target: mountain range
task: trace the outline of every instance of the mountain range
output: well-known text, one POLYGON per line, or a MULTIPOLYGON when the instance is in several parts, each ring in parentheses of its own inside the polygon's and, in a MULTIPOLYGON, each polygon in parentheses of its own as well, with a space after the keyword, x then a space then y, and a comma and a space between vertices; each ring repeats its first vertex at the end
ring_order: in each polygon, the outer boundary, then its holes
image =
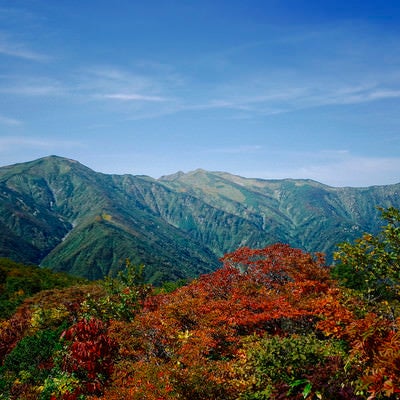
POLYGON ((400 208, 400 184, 355 188, 350 187, 336 188, 311 180, 284 179, 278 180, 250 179, 223 172, 211 172, 199 169, 188 173, 181 172, 156 179, 146 176, 105 174, 96 172, 74 160, 50 155, 41 159, 0 168, 0 256, 26 263, 30 263, 92 279, 96 279, 115 274, 125 266, 126 259, 135 264, 144 264, 145 279, 155 285, 167 280, 185 279, 215 270, 222 255, 243 246, 255 248, 278 242, 283 242, 310 252, 325 252, 330 263, 336 244, 348 240, 353 240, 364 232, 376 233, 382 224, 377 206, 400 208))

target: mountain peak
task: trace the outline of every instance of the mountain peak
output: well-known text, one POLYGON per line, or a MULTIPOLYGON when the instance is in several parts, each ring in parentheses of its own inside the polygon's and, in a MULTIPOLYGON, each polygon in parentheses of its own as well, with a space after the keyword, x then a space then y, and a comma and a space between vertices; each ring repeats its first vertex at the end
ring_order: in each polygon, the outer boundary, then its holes
POLYGON ((186 174, 182 171, 179 171, 173 174, 168 175, 164 175, 159 178, 160 181, 173 181, 178 180, 183 176, 186 174))
POLYGON ((242 246, 260 248, 273 243, 284 242, 311 252, 320 251, 331 254, 337 243, 353 239, 364 231, 374 233, 381 224, 376 206, 400 208, 399 190, 400 184, 359 189, 355 188, 333 188, 308 180, 267 180, 241 177, 224 172, 210 172, 200 168, 186 173, 182 171, 156 179, 128 175, 109 175, 96 172, 72 159, 51 155, 37 160, 0 168, 0 257, 15 258, 19 261, 35 263, 95 279, 108 274, 117 273, 127 257, 137 265, 146 264, 146 276, 154 282, 195 276, 218 266, 219 257, 242 246))

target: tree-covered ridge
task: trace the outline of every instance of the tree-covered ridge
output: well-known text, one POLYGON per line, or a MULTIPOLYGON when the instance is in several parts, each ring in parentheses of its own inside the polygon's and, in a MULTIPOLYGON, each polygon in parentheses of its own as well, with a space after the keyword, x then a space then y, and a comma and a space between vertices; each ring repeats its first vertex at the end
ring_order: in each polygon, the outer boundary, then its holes
POLYGON ((0 319, 4 319, 13 314, 16 308, 22 303, 24 299, 32 296, 41 291, 51 289, 59 289, 85 282, 85 280, 81 278, 71 276, 64 273, 57 273, 45 268, 40 268, 33 265, 26 265, 14 262, 4 258, 0 260, 0 319))
POLYGON ((392 207, 381 211, 386 224, 378 235, 365 235, 356 242, 340 244, 334 271, 327 267, 321 254, 311 254, 284 244, 276 244, 259 249, 241 248, 224 256, 221 268, 170 291, 165 288, 155 288, 142 280, 142 269, 127 262, 125 271, 117 277, 88 285, 42 291, 26 300, 11 317, 0 322, 0 398, 5 399, 188 399, 395 399, 400 395, 400 315, 399 270, 400 212, 392 207))
POLYGON ((379 214, 374 205, 400 207, 400 184, 365 188, 334 188, 309 180, 274 180, 248 179, 226 173, 197 170, 186 174, 180 173, 158 179, 142 176, 100 174, 72 160, 53 156, 29 162, 0 168, 0 257, 6 257, 18 262, 31 263, 95 280, 110 275, 114 276, 123 268, 127 257, 136 265, 146 264, 144 274, 149 282, 158 285, 165 281, 191 278, 220 268, 219 258, 241 247, 262 248, 275 243, 286 243, 309 252, 324 252, 330 264, 336 243, 353 240, 365 231, 375 234, 380 228, 379 214))

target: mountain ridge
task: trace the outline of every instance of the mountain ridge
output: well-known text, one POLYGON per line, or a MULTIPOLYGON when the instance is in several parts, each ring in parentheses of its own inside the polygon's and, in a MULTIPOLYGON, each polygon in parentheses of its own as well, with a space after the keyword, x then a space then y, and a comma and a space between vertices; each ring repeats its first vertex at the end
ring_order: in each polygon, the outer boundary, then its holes
POLYGON ((336 188, 312 180, 280 179, 269 180, 243 177, 223 172, 210 172, 202 169, 163 176, 157 179, 143 175, 120 175, 99 173, 74 160, 57 156, 50 156, 0 168, 0 256, 42 265, 58 271, 65 271, 92 279, 115 274, 123 267, 126 258, 137 264, 145 264, 146 278, 154 284, 166 280, 194 277, 201 273, 209 272, 219 266, 218 257, 241 246, 260 247, 277 242, 284 242, 307 251, 323 251, 330 257, 337 243, 357 237, 364 231, 376 232, 380 225, 377 207, 400 206, 400 184, 354 188, 350 187, 336 188))

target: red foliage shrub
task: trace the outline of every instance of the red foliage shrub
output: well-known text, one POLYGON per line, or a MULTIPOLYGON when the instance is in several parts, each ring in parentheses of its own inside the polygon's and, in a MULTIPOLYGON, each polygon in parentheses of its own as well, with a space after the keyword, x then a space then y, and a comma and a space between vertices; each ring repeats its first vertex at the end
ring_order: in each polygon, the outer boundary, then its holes
POLYGON ((102 321, 93 318, 89 320, 81 320, 67 330, 63 332, 62 337, 69 342, 63 365, 63 370, 74 373, 79 377, 82 384, 76 391, 89 394, 97 394, 101 393, 104 385, 111 374, 113 369, 113 358, 116 348, 116 344, 107 334, 107 329, 105 325, 102 321))
POLYGON ((21 306, 11 318, 7 320, 0 321, 0 366, 3 361, 5 356, 13 349, 18 342, 24 335, 24 333, 29 326, 31 314, 30 310, 25 307, 21 306))

